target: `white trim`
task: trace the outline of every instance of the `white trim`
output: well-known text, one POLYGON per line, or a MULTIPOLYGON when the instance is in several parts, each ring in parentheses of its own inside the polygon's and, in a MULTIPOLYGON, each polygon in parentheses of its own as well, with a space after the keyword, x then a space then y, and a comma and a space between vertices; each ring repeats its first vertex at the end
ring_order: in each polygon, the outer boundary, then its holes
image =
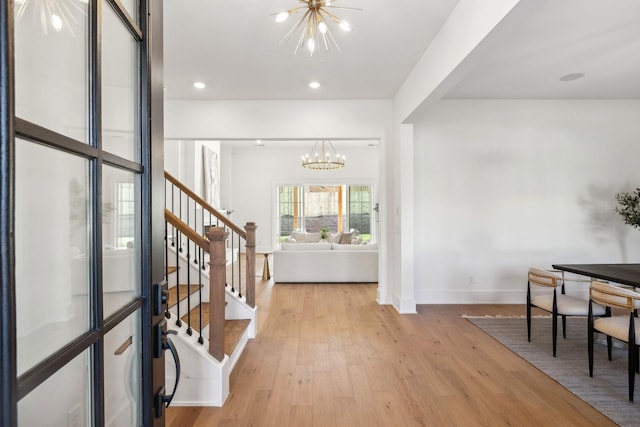
POLYGON ((508 290, 502 291, 471 291, 467 290, 451 291, 431 291, 425 290, 416 292, 416 303, 419 304, 526 304, 526 289, 515 291, 508 290))

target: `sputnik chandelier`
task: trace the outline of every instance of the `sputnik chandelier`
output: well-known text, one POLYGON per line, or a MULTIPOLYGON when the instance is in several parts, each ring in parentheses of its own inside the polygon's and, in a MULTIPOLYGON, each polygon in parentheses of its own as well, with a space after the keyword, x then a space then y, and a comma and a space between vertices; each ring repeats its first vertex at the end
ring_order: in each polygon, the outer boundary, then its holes
POLYGON ((302 165, 304 168, 316 170, 329 170, 342 168, 345 164, 345 156, 338 154, 330 141, 326 140, 317 140, 309 153, 302 156, 302 165))
POLYGON ((293 15, 300 11, 304 11, 301 17, 294 25, 279 43, 285 43, 293 36, 300 27, 304 27, 299 38, 294 51, 294 56, 298 51, 305 44, 311 56, 312 56, 318 46, 324 46, 325 50, 329 50, 333 46, 340 53, 342 53, 334 37, 328 24, 333 23, 339 25, 342 30, 347 32, 352 30, 350 24, 346 21, 339 19, 327 9, 340 9, 363 10, 357 8, 336 6, 332 5, 339 0, 297 0, 304 5, 295 7, 279 13, 274 14, 276 22, 283 22, 287 20, 289 16, 293 15))

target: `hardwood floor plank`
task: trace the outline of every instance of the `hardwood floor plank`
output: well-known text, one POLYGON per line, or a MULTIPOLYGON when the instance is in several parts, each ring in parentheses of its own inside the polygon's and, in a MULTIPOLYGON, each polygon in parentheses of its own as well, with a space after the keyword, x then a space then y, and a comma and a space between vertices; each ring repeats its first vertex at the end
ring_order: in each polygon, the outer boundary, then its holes
POLYGON ((258 283, 256 298, 261 303, 258 336, 249 342, 231 377, 231 394, 223 408, 168 408, 167 427, 206 426, 385 426, 526 426, 549 425, 576 426, 615 426, 611 421, 463 318, 461 314, 524 314, 524 305, 434 306, 419 306, 416 315, 400 315, 393 308, 376 304, 376 285, 274 285, 272 281, 258 283))
POLYGON ((313 425, 313 408, 311 405, 303 406, 295 406, 295 405, 291 407, 290 418, 289 416, 290 425, 303 426, 309 426, 313 425))

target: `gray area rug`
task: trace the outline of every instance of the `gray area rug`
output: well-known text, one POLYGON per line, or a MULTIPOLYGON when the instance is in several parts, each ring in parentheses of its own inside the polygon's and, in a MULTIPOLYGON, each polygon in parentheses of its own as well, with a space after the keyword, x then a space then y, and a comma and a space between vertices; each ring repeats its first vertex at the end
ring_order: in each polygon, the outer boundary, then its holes
POLYGON ((468 320, 549 376, 580 398, 621 426, 640 426, 640 375, 636 375, 635 402, 628 402, 627 350, 620 345, 614 345, 612 362, 607 361, 606 341, 594 345, 594 378, 588 377, 587 318, 567 318, 567 339, 562 339, 561 320, 558 321, 559 332, 556 358, 552 358, 551 329, 551 318, 532 318, 532 342, 527 342, 526 318, 486 317, 479 318, 467 317, 468 320))

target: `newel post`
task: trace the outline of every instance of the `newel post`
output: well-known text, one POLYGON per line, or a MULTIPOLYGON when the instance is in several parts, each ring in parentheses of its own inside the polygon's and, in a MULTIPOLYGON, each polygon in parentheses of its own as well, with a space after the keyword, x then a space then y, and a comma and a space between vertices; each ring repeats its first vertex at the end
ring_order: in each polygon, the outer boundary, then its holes
POLYGON ((254 309, 255 306, 255 264, 256 266, 255 259, 256 252, 255 243, 255 234, 257 227, 254 222, 247 222, 245 226, 246 236, 245 249, 246 247, 246 284, 245 295, 247 304, 254 309))
POLYGON ((210 297, 209 326, 209 353, 220 362, 224 359, 225 298, 226 268, 226 241, 229 233, 221 227, 210 227, 207 233, 207 237, 210 242, 209 246, 210 250, 210 269, 209 273, 210 297))

